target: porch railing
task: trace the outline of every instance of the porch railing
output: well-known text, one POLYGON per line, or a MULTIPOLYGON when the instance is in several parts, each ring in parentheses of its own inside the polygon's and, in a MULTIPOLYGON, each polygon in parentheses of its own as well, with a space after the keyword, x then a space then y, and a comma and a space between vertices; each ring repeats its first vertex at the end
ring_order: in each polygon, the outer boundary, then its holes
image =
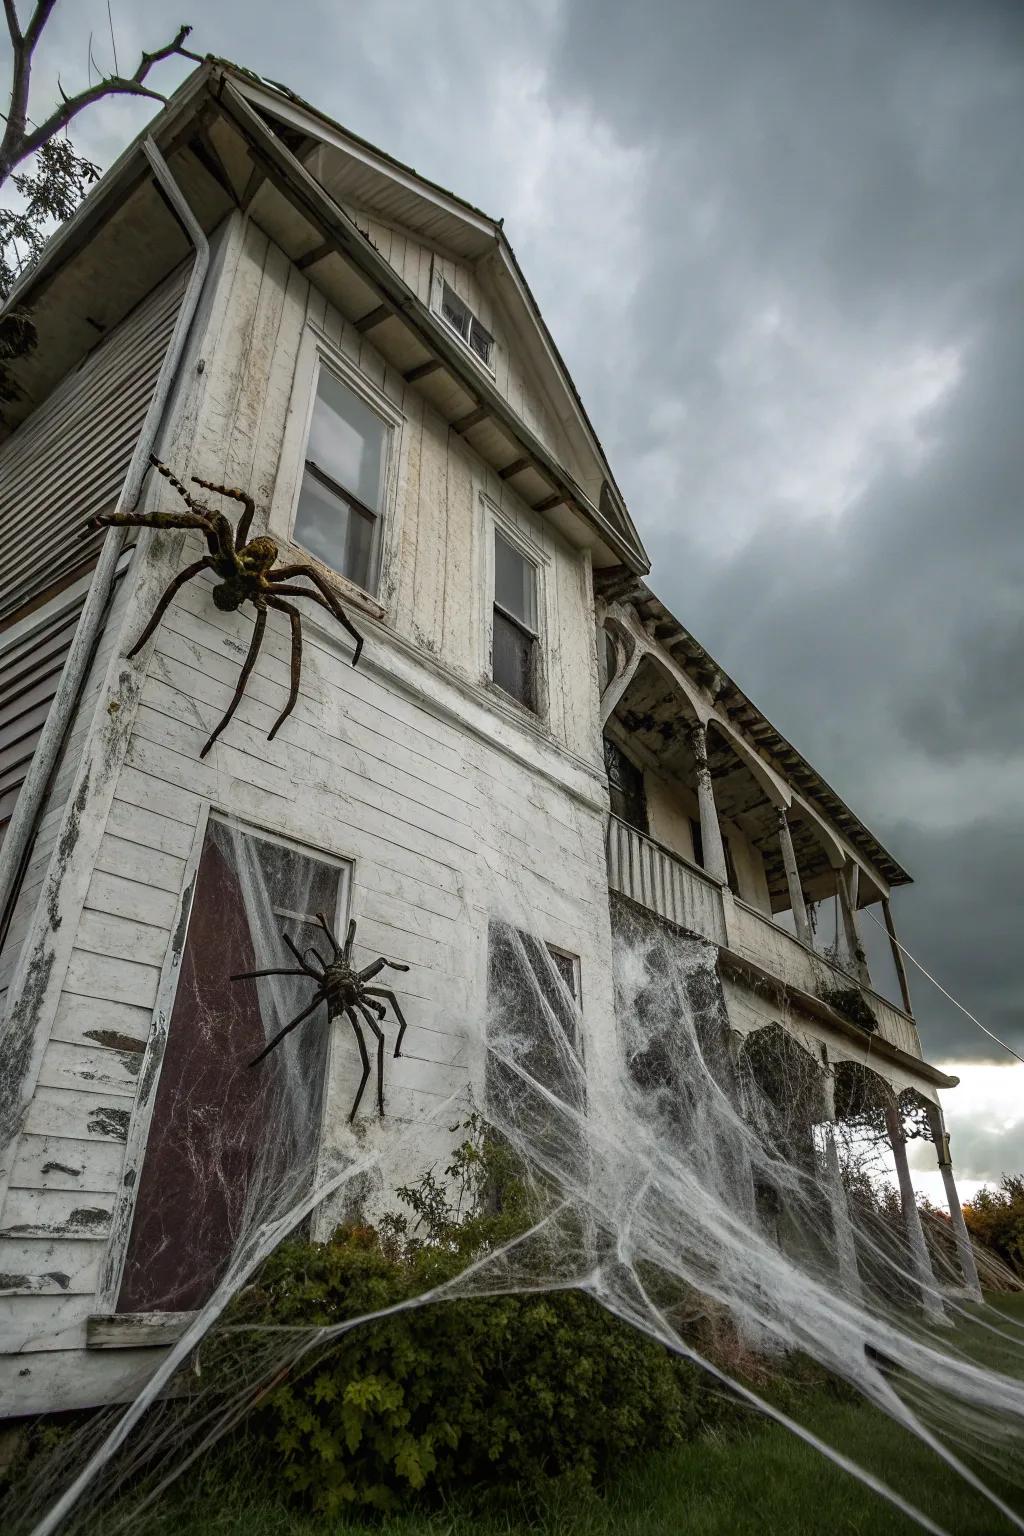
POLYGON ((918 1057, 922 1055, 917 1029, 912 1019, 884 998, 789 934, 769 917, 740 900, 734 899, 728 925, 730 949, 753 962, 783 982, 810 995, 824 998, 828 992, 860 988, 877 1021, 879 1036, 906 1053, 918 1057))
POLYGON ((725 926, 720 885, 698 868, 614 815, 610 815, 606 838, 609 888, 679 926, 719 945, 726 944, 725 926))
MULTIPOLYGON (((822 998, 830 991, 843 991, 860 985, 855 979, 785 931, 767 915, 724 892, 722 886, 691 863, 614 815, 609 816, 606 840, 608 887, 665 919, 749 961, 784 984, 813 997, 822 998)), ((864 988, 865 997, 878 1022, 877 1035, 906 1054, 922 1057, 916 1024, 907 1014, 872 990, 864 988)))

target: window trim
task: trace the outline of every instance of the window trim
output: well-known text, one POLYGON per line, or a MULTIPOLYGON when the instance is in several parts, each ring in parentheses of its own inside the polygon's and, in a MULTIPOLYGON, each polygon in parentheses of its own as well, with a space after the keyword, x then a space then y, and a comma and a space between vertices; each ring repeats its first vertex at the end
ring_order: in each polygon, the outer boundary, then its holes
POLYGON ((400 506, 398 492, 405 413, 312 321, 307 321, 300 349, 270 516, 270 533, 313 562, 315 566, 344 587, 344 595, 369 600, 370 611, 386 609, 390 574, 397 556, 400 506), (327 564, 296 540, 294 532, 306 464, 306 456, 321 370, 325 368, 382 420, 385 430, 380 511, 374 512, 320 468, 316 478, 331 492, 344 498, 373 521, 367 586, 361 586, 339 569, 327 564))
MULTIPOLYGON (((198 872, 211 820, 230 825, 260 840, 281 846, 338 869, 338 886, 336 928, 340 937, 351 916, 356 860, 309 844, 303 840, 271 830, 207 801, 200 809, 191 849, 183 871, 179 903, 170 934, 181 933, 180 949, 169 942, 159 977, 151 1024, 139 1070, 139 1084, 145 1084, 149 1096, 141 1103, 137 1092, 132 1104, 120 1184, 97 1284, 95 1316, 117 1315, 117 1309, 141 1179, 157 1097, 161 1069, 178 988, 182 959, 187 942, 198 872)), ((328 1032, 323 1095, 316 1161, 318 1172, 324 1156, 332 1084, 335 1070, 336 1029, 328 1032)))
POLYGON ((498 347, 497 337, 485 324, 475 309, 459 292, 455 284, 447 279, 441 268, 439 260, 435 255, 432 272, 430 309, 468 355, 491 378, 496 379, 495 359, 498 347), (470 314, 471 322, 475 321, 492 340, 489 360, 483 359, 470 343, 445 315, 443 310, 444 288, 445 284, 470 314))
POLYGON ((482 626, 482 675, 485 686, 518 713, 524 714, 530 719, 546 724, 549 712, 548 655, 549 638, 554 632, 553 616, 550 610, 551 583, 547 578, 552 559, 485 494, 480 494, 483 516, 484 582, 485 603, 482 626), (495 608, 523 633, 531 637, 535 646, 535 707, 531 708, 503 689, 493 678, 494 618, 495 608), (536 576, 536 608, 537 630, 533 631, 495 599, 494 545, 496 534, 500 534, 510 546, 533 566, 536 576))

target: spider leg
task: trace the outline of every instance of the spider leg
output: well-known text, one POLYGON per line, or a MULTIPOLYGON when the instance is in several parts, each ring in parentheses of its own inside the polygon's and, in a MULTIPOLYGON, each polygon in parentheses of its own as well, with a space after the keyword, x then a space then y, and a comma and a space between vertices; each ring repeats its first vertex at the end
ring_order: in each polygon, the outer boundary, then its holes
POLYGON ((309 972, 305 968, 301 970, 280 968, 267 968, 233 975, 228 979, 235 981, 271 976, 308 976, 309 972))
POLYGON ((236 551, 242 549, 247 541, 248 534, 256 509, 255 502, 251 496, 240 490, 212 483, 199 477, 193 476, 191 481, 202 487, 240 502, 244 505, 245 510, 237 526, 234 537, 234 546, 236 551))
POLYGON ((268 734, 268 740, 272 740, 283 723, 295 707, 299 690, 302 653, 302 632, 300 615, 292 606, 276 596, 266 598, 268 605, 288 614, 291 630, 290 690, 287 702, 268 734))
MULTIPOLYGON (((358 662, 363 645, 363 638, 357 629, 353 626, 343 608, 326 579, 311 566, 304 565, 279 568, 279 571, 268 573, 268 579, 273 581, 285 578, 302 576, 311 581, 319 590, 321 601, 348 632, 355 644, 352 663, 354 667, 358 662)), ((316 600, 316 594, 301 591, 303 589, 287 588, 287 595, 312 597, 316 600)))
POLYGON ((289 949, 302 967, 305 974, 311 976, 318 980, 320 979, 312 969, 307 964, 303 955, 289 935, 283 933, 282 938, 284 943, 289 949))
POLYGON ((390 988, 365 988, 366 992, 375 997, 382 997, 389 1003, 399 1024, 399 1031, 396 1041, 394 1055, 397 1059, 401 1054, 401 1046, 407 1027, 407 1021, 403 1014, 395 994, 390 988))
POLYGON ((357 1005, 367 1024, 377 1039, 377 1094, 379 1114, 384 1116, 383 1085, 383 1071, 385 1036, 367 1006, 361 1002, 357 1005))
POLYGON ((370 1071, 370 1064, 362 1031, 355 1013, 351 1007, 347 1007, 345 1011, 353 1027, 356 1036, 362 1063, 363 1071, 349 1117, 350 1124, 354 1120, 370 1071))
POLYGON ((368 981, 373 979, 385 968, 392 968, 406 973, 411 967, 407 964, 380 957, 358 973, 360 981, 368 981))
POLYGON ((322 973, 326 970, 326 962, 320 953, 316 950, 314 946, 309 945, 303 953, 304 957, 312 954, 319 966, 322 973))
POLYGON ((249 1064, 250 1068, 255 1066, 265 1058, 280 1042, 289 1033, 318 1008, 325 999, 324 994, 318 991, 312 1003, 308 1007, 285 1026, 273 1037, 265 1047, 249 1064))
POLYGON ((348 928, 342 957, 345 964, 350 966, 352 950, 354 946, 356 930, 356 921, 353 917, 350 921, 348 928))
POLYGON ((105 512, 96 514, 87 521, 86 528, 111 527, 148 527, 158 529, 188 529, 202 531, 209 540, 211 529, 211 518, 204 512, 169 512, 156 511, 148 513, 122 512, 105 512))
POLYGON ((339 947, 335 936, 323 912, 316 913, 316 919, 331 944, 333 953, 333 958, 336 962, 342 956, 342 952, 339 947))
POLYGON ((141 635, 127 655, 132 659, 155 631, 164 613, 180 588, 203 570, 209 567, 211 563, 210 558, 205 555, 202 559, 182 569, 174 578, 165 590, 141 635))
POLYGON ((159 474, 165 478, 186 504, 193 512, 208 515, 210 511, 204 505, 193 498, 183 484, 166 465, 150 453, 149 458, 150 465, 157 470, 159 474))
POLYGON ((242 667, 235 693, 226 712, 200 752, 200 759, 205 757, 218 737, 231 719, 242 697, 246 682, 254 665, 261 645, 266 623, 266 610, 258 607, 250 648, 242 667))

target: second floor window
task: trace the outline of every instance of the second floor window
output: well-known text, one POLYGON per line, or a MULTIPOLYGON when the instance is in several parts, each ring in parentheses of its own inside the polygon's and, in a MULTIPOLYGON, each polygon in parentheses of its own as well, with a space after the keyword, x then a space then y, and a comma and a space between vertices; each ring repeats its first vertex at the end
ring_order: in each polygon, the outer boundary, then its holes
POLYGON ((359 586, 367 589, 372 581, 377 528, 383 502, 389 427, 368 404, 326 367, 321 367, 306 449, 304 470, 294 527, 293 540, 320 560, 359 586))
POLYGON ((536 566, 495 529, 494 540, 494 581, 492 659, 492 680, 505 692, 533 711, 537 711, 538 581, 536 566))
POLYGON ((604 739, 604 755, 609 787, 611 812, 617 817, 645 835, 648 831, 648 819, 643 771, 628 758, 615 741, 606 735, 604 739))

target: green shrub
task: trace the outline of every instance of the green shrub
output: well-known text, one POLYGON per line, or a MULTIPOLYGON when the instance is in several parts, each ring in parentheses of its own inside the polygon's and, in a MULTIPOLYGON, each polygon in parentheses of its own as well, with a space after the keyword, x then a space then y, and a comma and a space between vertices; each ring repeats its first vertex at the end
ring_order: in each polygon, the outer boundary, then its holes
MULTIPOLYGON (((289 1486, 316 1508, 332 1514, 348 1504, 390 1510, 419 1497, 515 1484, 528 1491, 558 1477, 594 1487, 628 1457, 676 1444, 699 1428, 706 1408, 702 1376, 577 1290, 563 1290, 444 1301, 407 1309, 351 1331, 305 1360, 263 1401, 249 1432, 272 1442, 289 1486)), ((500 1241, 525 1218, 526 1201, 507 1178, 496 1200, 494 1167, 503 1155, 499 1143, 481 1148, 480 1126, 473 1122, 474 1135, 460 1150, 448 1175, 469 1183, 475 1198, 468 1221, 460 1221, 444 1187, 430 1176, 401 1194, 417 1220, 391 1216, 378 1230, 363 1226, 342 1227, 328 1243, 292 1242, 278 1250, 237 1304, 233 1321, 276 1325, 331 1324, 415 1297, 500 1241)))

